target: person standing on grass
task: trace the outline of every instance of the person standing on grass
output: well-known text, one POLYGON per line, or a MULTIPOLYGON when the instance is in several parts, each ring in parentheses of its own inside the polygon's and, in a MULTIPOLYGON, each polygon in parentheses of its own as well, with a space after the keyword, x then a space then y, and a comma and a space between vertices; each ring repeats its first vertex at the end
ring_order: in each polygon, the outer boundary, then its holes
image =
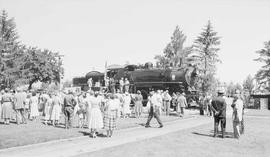
POLYGON ((25 111, 24 105, 26 98, 26 93, 24 93, 21 89, 17 89, 17 93, 15 93, 14 98, 14 107, 16 114, 16 122, 19 126, 20 123, 25 124, 26 124, 26 120, 24 111, 25 111), (21 123, 20 121, 21 119, 21 123))
POLYGON ((104 123, 104 129, 108 130, 107 131, 107 137, 111 137, 113 133, 113 129, 114 131, 116 128, 116 121, 118 116, 119 108, 119 101, 115 100, 115 95, 112 94, 108 97, 110 97, 108 101, 105 106, 104 123))
POLYGON ((36 117, 39 116, 38 105, 38 98, 36 94, 36 92, 32 92, 32 97, 30 99, 30 116, 31 120, 36 120, 36 117))
MULTIPOLYGON (((160 126, 158 127, 161 128, 163 127, 163 125, 161 121, 159 116, 160 114, 160 109, 162 105, 163 104, 159 102, 159 98, 158 94, 160 93, 151 91, 150 94, 149 102, 150 104, 150 109, 148 119, 145 125, 146 128, 150 127, 150 122, 153 117, 156 118, 160 126)), ((161 101, 162 103, 162 100, 161 101)))
POLYGON ((120 93, 123 93, 124 89, 125 82, 124 81, 123 76, 119 81, 119 85, 120 93))
POLYGON ((72 124, 74 112, 74 107, 75 107, 77 103, 76 99, 75 99, 72 91, 70 91, 69 90, 68 95, 65 96, 64 101, 64 107, 65 123, 65 129, 69 129, 73 127, 72 124))
POLYGON ((2 120, 2 102, 1 102, 3 94, 5 93, 4 90, 1 90, 0 95, 0 123, 2 120))
POLYGON ((235 99, 232 105, 233 109, 232 119, 233 121, 233 127, 234 137, 238 139, 240 138, 240 130, 241 122, 243 118, 243 102, 241 98, 240 91, 238 90, 236 90, 235 97, 235 99))
POLYGON ((226 115, 226 102, 224 98, 223 97, 224 93, 225 93, 224 89, 218 89, 218 96, 212 99, 211 106, 212 112, 213 110, 214 118, 214 137, 217 137, 219 123, 221 123, 222 138, 224 138, 225 134, 226 115))
POLYGON ((130 83, 128 79, 129 78, 125 78, 124 85, 125 91, 123 92, 129 92, 129 89, 130 83))
POLYGON ((90 130, 90 134, 91 134, 93 138, 96 138, 96 134, 97 130, 101 130, 99 129, 103 128, 103 119, 101 109, 100 111, 101 105, 101 101, 103 101, 99 98, 98 97, 99 93, 97 92, 96 92, 93 99, 90 100, 91 106, 91 107, 89 115, 89 125, 88 125, 90 130))
POLYGON ((163 95, 163 101, 166 115, 168 116, 170 113, 170 109, 171 101, 172 97, 170 95, 168 90, 166 90, 163 95))
POLYGON ((12 120, 13 108, 13 97, 9 90, 10 89, 5 89, 5 93, 3 94, 1 99, 2 109, 2 119, 4 119, 4 124, 9 125, 10 123, 11 118, 12 120))
POLYGON ((130 107, 131 101, 131 97, 129 93, 127 92, 126 91, 123 97, 123 118, 126 118, 130 116, 131 112, 130 107))
POLYGON ((30 97, 31 97, 29 93, 28 93, 26 97, 26 99, 24 103, 24 107, 25 111, 24 111, 26 119, 30 119, 30 97))
POLYGON ((140 118, 142 113, 142 106, 143 96, 142 96, 140 91, 138 89, 137 93, 134 98, 135 110, 135 116, 136 118, 140 118))
POLYGON ((58 125, 60 117, 61 109, 61 101, 60 97, 57 93, 53 93, 52 102, 52 110, 50 120, 51 118, 52 124, 53 126, 58 125))
POLYGON ((47 125, 49 120, 50 120, 52 111, 52 101, 53 103, 52 98, 52 94, 51 93, 47 96, 49 96, 46 101, 45 105, 44 114, 45 112, 44 120, 44 124, 47 125))
POLYGON ((186 99, 183 92, 182 94, 181 92, 181 95, 178 91, 177 104, 177 112, 179 113, 180 117, 184 116, 184 108, 187 107, 187 103, 186 99))

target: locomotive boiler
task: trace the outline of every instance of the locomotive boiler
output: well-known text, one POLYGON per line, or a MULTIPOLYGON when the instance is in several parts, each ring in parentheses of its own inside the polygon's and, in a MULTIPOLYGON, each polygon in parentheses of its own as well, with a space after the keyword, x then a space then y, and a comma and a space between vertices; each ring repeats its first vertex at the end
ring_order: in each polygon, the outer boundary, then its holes
MULTIPOLYGON (((150 90, 160 89, 161 90, 168 90, 171 94, 174 92, 184 92, 188 94, 192 93, 190 89, 194 89, 194 85, 197 79, 197 69, 191 66, 186 68, 155 68, 149 67, 139 68, 135 65, 127 65, 125 66, 116 66, 108 68, 107 71, 106 76, 115 80, 116 89, 119 88, 119 80, 122 78, 128 78, 130 85, 130 93, 134 93, 138 90, 140 90, 145 100, 147 99, 148 94, 150 90)), ((96 71, 88 72, 85 77, 74 78, 73 81, 74 86, 80 86, 83 91, 89 90, 87 83, 88 78, 92 78, 94 82, 92 83, 100 82, 101 86, 105 86, 104 79, 104 74, 96 71)), ((97 90, 100 88, 92 88, 97 90)))

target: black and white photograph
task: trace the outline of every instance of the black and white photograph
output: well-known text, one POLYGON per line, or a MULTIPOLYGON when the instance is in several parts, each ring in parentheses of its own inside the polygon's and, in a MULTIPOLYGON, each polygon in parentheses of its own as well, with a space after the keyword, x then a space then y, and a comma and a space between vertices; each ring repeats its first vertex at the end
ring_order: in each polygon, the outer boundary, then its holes
POLYGON ((202 157, 270 157, 270 0, 0 0, 0 157, 202 157))

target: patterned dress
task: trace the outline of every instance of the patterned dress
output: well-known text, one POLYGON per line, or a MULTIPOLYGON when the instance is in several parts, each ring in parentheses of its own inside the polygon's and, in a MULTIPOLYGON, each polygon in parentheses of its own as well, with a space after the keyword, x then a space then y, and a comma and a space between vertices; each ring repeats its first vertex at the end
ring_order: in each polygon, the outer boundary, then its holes
POLYGON ((13 97, 10 93, 5 93, 2 97, 1 101, 2 103, 2 119, 11 119, 13 114, 13 107, 12 103, 13 97))
POLYGON ((107 103, 107 105, 104 117, 104 128, 107 130, 114 130, 116 129, 116 125, 117 113, 119 110, 119 100, 118 102, 115 98, 114 100, 109 100, 107 103))

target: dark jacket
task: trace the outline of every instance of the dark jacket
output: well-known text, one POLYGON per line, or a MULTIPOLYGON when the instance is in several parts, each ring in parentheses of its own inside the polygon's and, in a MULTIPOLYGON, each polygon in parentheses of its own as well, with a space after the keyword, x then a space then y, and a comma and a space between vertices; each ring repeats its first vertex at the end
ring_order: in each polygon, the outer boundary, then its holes
POLYGON ((76 104, 76 101, 73 95, 69 94, 66 96, 65 95, 64 102, 64 107, 70 107, 74 108, 76 104))
POLYGON ((227 106, 224 98, 220 96, 216 97, 212 99, 211 108, 213 110, 214 114, 215 117, 219 117, 221 118, 226 117, 226 106, 227 106))

